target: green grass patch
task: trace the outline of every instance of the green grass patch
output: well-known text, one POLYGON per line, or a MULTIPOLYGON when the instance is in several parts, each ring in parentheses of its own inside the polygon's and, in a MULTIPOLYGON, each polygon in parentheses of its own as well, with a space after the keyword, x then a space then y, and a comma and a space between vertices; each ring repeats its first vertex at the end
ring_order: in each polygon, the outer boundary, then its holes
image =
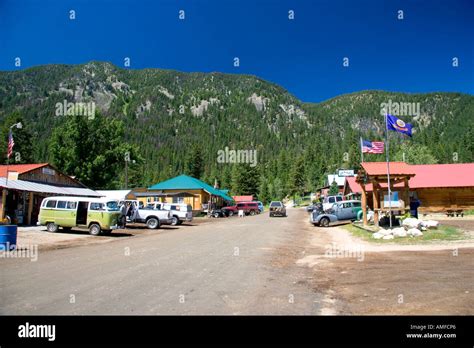
POLYGON ((467 215, 474 215, 474 209, 470 209, 472 210, 468 210, 464 211, 464 214, 467 215))
POLYGON ((381 239, 376 239, 372 238, 372 233, 351 224, 340 226, 348 231, 354 236, 370 242, 383 244, 384 243, 411 244, 419 244, 428 243, 436 241, 462 240, 467 238, 467 235, 461 230, 455 227, 449 226, 441 225, 436 229, 430 229, 426 231, 422 231, 424 236, 414 237, 409 236, 387 240, 381 239))

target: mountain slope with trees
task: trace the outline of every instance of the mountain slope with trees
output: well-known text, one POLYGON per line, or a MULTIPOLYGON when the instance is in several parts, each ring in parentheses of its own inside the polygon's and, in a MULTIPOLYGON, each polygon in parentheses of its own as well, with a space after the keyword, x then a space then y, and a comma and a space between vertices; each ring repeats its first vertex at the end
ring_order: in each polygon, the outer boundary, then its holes
MULTIPOLYGON (((147 186, 181 173, 197 176, 212 184, 217 180, 222 188, 229 188, 236 194, 256 193, 264 200, 311 191, 324 183, 324 176, 340 168, 357 168, 360 161, 359 137, 369 140, 383 140, 384 119, 380 114, 380 104, 388 101, 421 103, 421 114, 416 117, 400 117, 415 126, 413 138, 390 132, 391 158, 400 160, 404 156, 411 163, 436 163, 473 162, 474 116, 474 96, 456 93, 407 94, 378 91, 366 91, 340 96, 321 103, 303 103, 279 86, 254 76, 213 73, 187 73, 157 69, 127 70, 100 61, 81 65, 46 65, 19 71, 0 72, 0 118, 2 122, 0 145, 6 151, 7 132, 12 120, 22 120, 26 126, 18 135, 15 150, 20 150, 22 162, 50 162, 94 188, 120 188, 124 186, 125 154, 130 155, 129 178, 130 186, 147 186), (257 149, 258 166, 217 163, 217 151, 226 148, 238 150, 257 149), (57 103, 72 102, 95 102, 97 116, 93 120, 83 116, 56 116, 57 103)), ((365 155, 366 160, 384 160, 385 155, 365 155)))

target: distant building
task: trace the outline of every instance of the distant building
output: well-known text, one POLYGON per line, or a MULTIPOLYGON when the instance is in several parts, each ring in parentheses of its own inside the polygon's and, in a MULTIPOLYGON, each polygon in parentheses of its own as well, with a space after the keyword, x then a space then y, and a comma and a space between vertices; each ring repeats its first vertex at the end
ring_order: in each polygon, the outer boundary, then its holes
POLYGON ((331 174, 327 175, 326 179, 325 184, 324 186, 317 189, 313 199, 319 200, 322 197, 328 196, 330 188, 333 182, 335 181, 338 187, 338 194, 342 194, 344 190, 345 180, 346 177, 352 177, 356 174, 352 175, 354 170, 347 170, 346 172, 352 176, 340 176, 337 174, 331 174))
POLYGON ((206 183, 198 179, 185 175, 180 175, 156 184, 148 188, 147 192, 134 192, 136 198, 145 204, 153 202, 185 203, 191 205, 194 211, 200 211, 207 210, 210 203, 211 206, 220 207, 230 203, 234 200, 222 190, 217 189, 206 183))
POLYGON ((252 202, 254 200, 254 196, 252 195, 244 195, 242 196, 232 196, 232 197, 236 203, 243 202, 252 202))

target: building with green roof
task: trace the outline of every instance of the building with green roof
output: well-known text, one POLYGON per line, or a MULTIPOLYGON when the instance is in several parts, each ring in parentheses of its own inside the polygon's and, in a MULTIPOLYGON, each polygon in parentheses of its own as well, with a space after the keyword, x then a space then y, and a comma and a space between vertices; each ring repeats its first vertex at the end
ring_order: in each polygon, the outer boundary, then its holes
POLYGON ((143 201, 146 204, 154 201, 158 201, 172 203, 185 203, 191 205, 194 210, 206 210, 209 203, 218 207, 230 204, 234 201, 224 190, 220 190, 196 178, 183 174, 156 184, 148 188, 148 192, 138 199, 143 201))

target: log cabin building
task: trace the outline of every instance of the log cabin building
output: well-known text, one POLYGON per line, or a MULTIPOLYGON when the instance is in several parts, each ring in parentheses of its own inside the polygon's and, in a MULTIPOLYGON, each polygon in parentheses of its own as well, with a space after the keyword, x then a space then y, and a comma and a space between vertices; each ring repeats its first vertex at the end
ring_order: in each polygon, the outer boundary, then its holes
MULTIPOLYGON (((403 162, 390 162, 390 167, 401 172, 392 174, 395 179, 395 174, 406 174, 410 176, 408 183, 408 188, 409 196, 420 199, 421 205, 417 210, 421 213, 434 213, 474 209, 474 163, 443 164, 410 165, 403 162)), ((361 169, 358 174, 361 179, 365 175, 386 172, 387 165, 386 162, 365 162, 361 164, 361 169)), ((344 187, 344 195, 353 198, 362 198, 362 188, 356 177, 347 177, 344 187)), ((365 185, 367 204, 370 209, 374 210, 373 189, 373 184, 370 182, 365 185)), ((392 188, 392 192, 403 191, 403 182, 398 182, 392 188)), ((387 183, 381 183, 380 187, 386 191, 387 183)), ((404 200, 405 205, 409 203, 406 197, 400 195, 404 200)))

